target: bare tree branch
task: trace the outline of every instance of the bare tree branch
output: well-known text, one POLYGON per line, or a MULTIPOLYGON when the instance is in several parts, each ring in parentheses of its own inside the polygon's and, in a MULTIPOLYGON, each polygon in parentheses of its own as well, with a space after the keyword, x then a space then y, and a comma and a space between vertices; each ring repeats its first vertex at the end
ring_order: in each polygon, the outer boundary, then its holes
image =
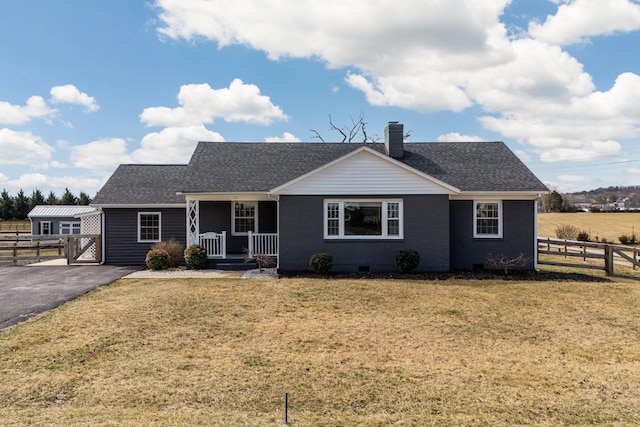
POLYGON ((314 139, 318 139, 323 143, 325 143, 325 141, 321 135, 317 130, 313 129, 309 129, 312 134, 311 138, 314 139))
MULTIPOLYGON (((356 120, 353 116, 349 116, 351 124, 339 126, 335 124, 331 115, 329 113, 329 119, 330 131, 338 131, 342 136, 342 143, 350 143, 356 141, 361 133, 362 135, 362 143, 376 142, 379 140, 379 136, 375 135, 371 136, 367 133, 366 127, 368 123, 366 122, 364 113, 360 113, 356 120)), ((313 139, 318 139, 323 142, 325 142, 325 140, 318 131, 314 129, 310 129, 313 139)))

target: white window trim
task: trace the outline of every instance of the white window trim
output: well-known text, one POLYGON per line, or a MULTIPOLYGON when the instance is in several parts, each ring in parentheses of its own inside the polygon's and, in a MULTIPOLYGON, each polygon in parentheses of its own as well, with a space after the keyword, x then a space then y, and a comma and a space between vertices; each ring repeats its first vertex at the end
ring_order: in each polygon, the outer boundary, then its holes
POLYGON ((138 243, 161 242, 162 218, 161 212, 138 212, 137 231, 137 239, 138 243), (141 215, 158 215, 158 240, 141 240, 141 215))
POLYGON ((39 224, 39 234, 42 235, 52 235, 52 221, 40 221, 39 224), (44 224, 47 224, 48 226, 48 233, 44 233, 44 224))
POLYGON ((499 239, 503 237, 503 204, 501 200, 474 200, 473 207, 473 232, 474 238, 483 239, 499 239), (487 203, 498 204, 498 234, 483 234, 478 232, 478 225, 477 208, 478 204, 485 204, 487 203))
POLYGON ((235 202, 231 204, 231 218, 232 216, 231 224, 232 230, 231 234, 234 236, 248 236, 248 232, 236 232, 236 226, 235 219, 236 221, 235 208, 235 203, 241 203, 245 205, 252 205, 254 208, 254 233, 258 233, 258 202, 254 201, 238 201, 240 202, 235 202))
POLYGON ((403 199, 370 199, 346 198, 344 199, 325 199, 323 205, 323 231, 324 239, 333 240, 379 240, 383 239, 392 240, 399 240, 404 238, 404 222, 403 199), (379 202, 382 204, 381 209, 382 235, 344 235, 344 203, 350 203, 352 202, 379 202), (339 235, 328 235, 328 203, 339 203, 339 210, 339 235), (399 235, 388 235, 388 203, 398 203, 399 209, 399 235))
MULTIPOLYGON (((63 231, 64 226, 68 225, 69 231, 68 235, 73 235, 74 225, 76 225, 79 232, 81 227, 81 222, 79 221, 61 221, 59 224, 59 234, 64 234, 63 231)), ((78 234, 82 234, 80 233, 75 233, 78 234)))

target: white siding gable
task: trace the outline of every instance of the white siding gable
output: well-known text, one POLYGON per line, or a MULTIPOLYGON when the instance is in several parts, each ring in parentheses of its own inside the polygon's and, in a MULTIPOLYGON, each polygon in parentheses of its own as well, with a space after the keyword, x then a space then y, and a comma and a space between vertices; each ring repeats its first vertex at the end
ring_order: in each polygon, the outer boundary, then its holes
POLYGON ((457 194, 457 189, 419 172, 383 155, 364 149, 348 155, 326 166, 278 188, 274 189, 274 193, 288 195, 385 195, 408 194, 457 194))

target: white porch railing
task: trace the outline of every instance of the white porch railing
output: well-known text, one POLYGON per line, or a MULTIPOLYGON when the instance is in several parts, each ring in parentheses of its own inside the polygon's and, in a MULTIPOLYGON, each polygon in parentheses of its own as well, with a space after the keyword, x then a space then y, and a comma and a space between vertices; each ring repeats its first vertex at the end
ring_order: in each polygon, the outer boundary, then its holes
POLYGON ((222 231, 221 233, 211 232, 203 233, 198 236, 199 245, 206 249, 208 258, 226 258, 226 231, 222 231))
POLYGON ((278 233, 254 233, 250 231, 248 232, 249 257, 254 257, 255 255, 278 256, 278 233))

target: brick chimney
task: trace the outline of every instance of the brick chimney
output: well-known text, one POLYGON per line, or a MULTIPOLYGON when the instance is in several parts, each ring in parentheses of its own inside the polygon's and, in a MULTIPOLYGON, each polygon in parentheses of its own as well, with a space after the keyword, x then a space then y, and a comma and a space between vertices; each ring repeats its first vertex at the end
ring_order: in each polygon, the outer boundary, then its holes
POLYGON ((393 158, 401 158, 404 156, 404 152, 403 141, 404 137, 403 124, 396 121, 390 121, 385 128, 385 153, 393 158))

